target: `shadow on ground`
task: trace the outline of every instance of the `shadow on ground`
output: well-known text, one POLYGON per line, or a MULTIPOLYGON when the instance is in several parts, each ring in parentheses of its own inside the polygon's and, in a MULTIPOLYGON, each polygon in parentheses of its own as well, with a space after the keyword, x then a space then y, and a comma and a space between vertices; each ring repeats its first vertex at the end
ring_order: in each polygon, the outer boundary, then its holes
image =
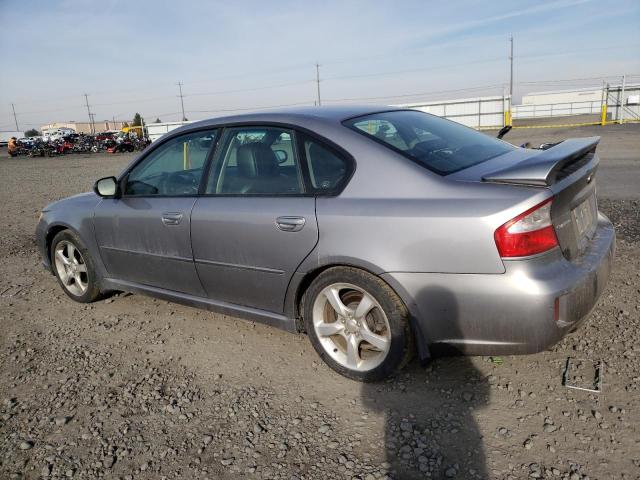
MULTIPOLYGON (((483 441, 473 413, 487 404, 489 399, 489 387, 487 379, 476 368, 468 357, 441 357, 433 361, 424 369, 416 361, 397 378, 384 383, 364 384, 362 390, 362 402, 370 410, 384 413, 385 443, 386 458, 392 478, 405 480, 429 478, 488 478, 483 441)), ((463 338, 458 323, 458 308, 454 297, 450 292, 440 289, 420 292, 433 300, 433 314, 447 320, 450 338, 463 338)))

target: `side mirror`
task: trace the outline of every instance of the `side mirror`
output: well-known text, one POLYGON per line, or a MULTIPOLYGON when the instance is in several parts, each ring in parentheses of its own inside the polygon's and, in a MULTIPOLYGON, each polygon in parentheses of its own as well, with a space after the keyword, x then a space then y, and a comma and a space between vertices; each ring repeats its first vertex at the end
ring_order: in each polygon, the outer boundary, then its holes
POLYGON ((118 183, 116 177, 110 176, 98 180, 94 185, 93 189, 96 194, 102 197, 107 198, 111 198, 116 197, 119 193, 118 183))
POLYGON ((282 164, 286 162, 288 158, 288 153, 284 150, 274 150, 274 153, 277 159, 279 164, 282 164))

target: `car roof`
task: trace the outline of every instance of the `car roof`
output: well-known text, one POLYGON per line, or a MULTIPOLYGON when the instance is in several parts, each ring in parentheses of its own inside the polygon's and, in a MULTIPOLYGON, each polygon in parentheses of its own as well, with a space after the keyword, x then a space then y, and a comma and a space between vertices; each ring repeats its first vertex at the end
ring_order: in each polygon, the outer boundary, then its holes
POLYGON ((253 122, 262 122, 287 123, 304 125, 306 122, 314 120, 322 120, 334 123, 339 123, 350 118, 386 111, 399 110, 406 110, 405 108, 401 108, 389 106, 355 105, 341 105, 339 106, 311 106, 282 108, 251 112, 236 115, 212 118, 191 123, 187 126, 190 128, 197 127, 215 126, 223 124, 253 122))

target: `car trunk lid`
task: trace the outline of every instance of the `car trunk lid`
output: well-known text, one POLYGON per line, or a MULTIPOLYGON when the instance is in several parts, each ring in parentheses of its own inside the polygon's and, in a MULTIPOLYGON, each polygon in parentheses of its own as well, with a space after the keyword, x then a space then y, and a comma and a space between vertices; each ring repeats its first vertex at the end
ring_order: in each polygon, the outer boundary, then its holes
POLYGON ((597 208, 595 176, 599 160, 595 152, 600 137, 584 138, 566 140, 514 164, 483 174, 482 181, 516 185, 545 187, 552 191, 554 196, 551 212, 551 217, 558 240, 564 256, 571 261, 579 259, 587 247, 596 230, 597 222, 597 208))
POLYGON ((596 182, 595 177, 599 160, 595 153, 600 137, 591 137, 565 140, 546 150, 518 149, 501 156, 451 175, 447 178, 452 180, 478 182, 497 183, 528 188, 536 187, 549 189, 554 195, 551 213, 552 220, 563 255, 570 261, 579 261, 595 232, 597 224, 596 182))
POLYGON ((584 157, 565 167, 570 172, 562 172, 563 178, 549 187, 554 194, 554 200, 552 204, 551 215, 558 241, 566 260, 578 260, 587 248, 596 231, 598 214, 597 212, 596 181, 595 177, 598 166, 598 158, 594 152, 586 153, 584 157))

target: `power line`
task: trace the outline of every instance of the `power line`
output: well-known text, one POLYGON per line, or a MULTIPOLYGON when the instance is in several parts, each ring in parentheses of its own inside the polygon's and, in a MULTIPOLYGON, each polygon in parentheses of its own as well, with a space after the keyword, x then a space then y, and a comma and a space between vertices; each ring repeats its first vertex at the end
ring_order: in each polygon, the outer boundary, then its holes
POLYGON ((184 95, 184 97, 203 96, 210 96, 233 93, 241 93, 245 92, 263 90, 280 88, 290 86, 305 84, 309 83, 312 80, 303 80, 305 81, 291 82, 267 86, 241 89, 227 90, 210 92, 192 93, 194 94, 184 95))
POLYGON ((259 110, 275 108, 306 105, 310 105, 313 103, 309 101, 300 102, 274 105, 255 107, 232 108, 228 108, 212 110, 194 110, 188 112, 190 113, 218 113, 240 111, 244 111, 259 110))
MULTIPOLYGON (((108 106, 117 105, 128 104, 132 103, 132 100, 129 100, 125 101, 111 102, 105 103, 101 103, 93 104, 94 108, 96 106, 108 106)), ((169 97, 166 96, 162 96, 164 97, 155 97, 143 99, 135 99, 136 104, 137 103, 141 103, 161 100, 165 100, 169 97)))
MULTIPOLYGON (((176 115, 178 115, 182 112, 166 112, 168 113, 164 113, 147 115, 148 118, 153 117, 164 117, 176 115)), ((117 116, 116 118, 118 118, 117 116)))
POLYGON ((230 75, 216 77, 204 80, 198 80, 185 83, 189 85, 208 83, 217 82, 221 80, 226 80, 240 78, 245 78, 258 75, 278 74, 291 71, 307 69, 309 65, 305 63, 287 66, 264 70, 245 72, 245 73, 230 75))
MULTIPOLYGON (((99 106, 117 105, 124 103, 143 102, 166 99, 171 96, 131 100, 89 105, 88 94, 84 94, 85 98, 85 105, 70 105, 66 107, 39 111, 16 112, 15 103, 11 103, 12 111, 7 116, 11 116, 16 128, 19 128, 19 123, 25 125, 24 118, 29 115, 43 114, 52 112, 71 111, 77 108, 86 108, 93 128, 95 128, 95 114, 91 112, 92 107, 99 106), (17 122, 17 116, 21 116, 21 122, 17 122)), ((185 83, 178 82, 181 103, 182 119, 186 118, 183 99, 186 96, 201 96, 269 89, 308 83, 312 81, 316 82, 317 103, 321 104, 320 87, 319 62, 316 62, 316 80, 309 80, 270 85, 245 89, 225 90, 214 92, 204 92, 185 95, 180 87, 185 83)), ((344 102, 407 98, 427 95, 431 96, 444 93, 468 92, 491 88, 497 88, 501 85, 491 85, 487 86, 449 90, 423 92, 395 95, 368 97, 325 99, 325 102, 344 102)), ((594 77, 568 78, 553 80, 535 80, 516 82, 510 78, 510 90, 519 85, 533 85, 548 86, 570 84, 578 85, 582 82, 600 81, 604 79, 612 79, 617 82, 621 75, 606 75, 594 77)), ((322 81, 341 78, 351 78, 392 74, 410 71, 419 71, 423 69, 408 70, 391 72, 383 72, 337 77, 323 77, 322 81)), ((252 110, 248 109, 227 109, 209 110, 208 112, 243 110, 252 110)), ((640 77, 640 74, 627 74, 627 80, 640 77)), ((484 63, 494 61, 493 59, 486 59, 468 63, 484 63)), ((270 108, 288 105, 274 105, 269 107, 257 107, 253 109, 270 108)), ((435 66, 431 68, 443 68, 435 66)))
POLYGON ((433 65, 429 67, 425 67, 410 69, 368 73, 325 77, 325 80, 349 79, 371 77, 393 75, 405 73, 412 73, 429 71, 433 71, 437 69, 447 68, 470 65, 473 64, 490 63, 498 61, 504 61, 503 57, 496 57, 496 58, 464 62, 451 63, 449 64, 433 65))
MULTIPOLYGON (((190 82, 182 83, 182 85, 192 85, 200 83, 207 83, 236 78, 244 78, 256 75, 262 75, 292 71, 308 68, 308 64, 298 64, 294 65, 237 74, 217 77, 204 80, 198 80, 190 82)), ((460 62, 450 65, 433 66, 429 68, 374 73, 359 75, 349 75, 329 77, 323 79, 337 79, 358 78, 370 76, 376 76, 391 75, 399 73, 407 73, 431 70, 435 68, 442 68, 468 65, 476 63, 487 63, 504 59, 502 58, 465 62, 460 62)), ((523 55, 519 55, 519 58, 525 58, 555 56, 561 55, 584 54, 593 51, 619 49, 619 45, 606 46, 572 51, 523 55)), ((92 94, 93 96, 125 92, 147 91, 151 88, 167 88, 172 83, 158 83, 154 81, 154 86, 145 85, 140 87, 99 91, 92 94)), ((22 105, 36 103, 52 103, 71 98, 76 98, 76 94, 65 96, 57 96, 54 100, 49 97, 43 97, 35 99, 31 97, 25 102, 19 101, 15 104, 22 105)), ((342 59, 335 61, 326 60, 323 65, 331 65, 350 62, 355 60, 372 59, 389 56, 385 54, 367 57, 359 57, 355 59, 342 58, 342 59)), ((408 56, 400 52, 396 56, 408 56)), ((414 57, 413 52, 410 56, 414 57)))
POLYGON ((325 100, 328 102, 357 101, 364 100, 378 100, 400 98, 412 97, 416 96, 435 95, 446 93, 455 93, 466 92, 496 88, 501 88, 503 84, 495 84, 484 86, 474 87, 459 89, 424 92, 414 93, 410 94, 394 95, 371 97, 365 97, 343 98, 325 100))
POLYGON ((49 113, 61 111, 68 111, 75 108, 85 108, 85 105, 70 105, 70 106, 63 108, 53 109, 41 111, 34 111, 20 112, 16 113, 17 116, 21 116, 21 117, 29 115, 40 114, 45 113, 49 113))
MULTIPOLYGON (((611 79, 619 79, 622 75, 606 75, 606 76, 575 78, 567 79, 547 80, 527 81, 517 82, 518 85, 526 85, 547 84, 551 84, 568 83, 588 81, 611 79)), ((640 75, 631 75, 627 74, 627 77, 635 77, 640 75)))

